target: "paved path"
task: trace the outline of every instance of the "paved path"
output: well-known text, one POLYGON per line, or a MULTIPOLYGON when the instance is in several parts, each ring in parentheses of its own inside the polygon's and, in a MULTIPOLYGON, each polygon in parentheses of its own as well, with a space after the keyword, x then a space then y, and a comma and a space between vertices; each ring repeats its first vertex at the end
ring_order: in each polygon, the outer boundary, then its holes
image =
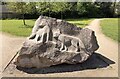
POLYGON ((3 56, 1 57, 0 58, 2 58, 2 60, 0 62, 0 66, 1 66, 3 67, 0 67, 1 68, 3 69, 0 71, 4 71, 3 70, 6 66, 16 53, 19 49, 22 44, 22 43, 25 39, 26 38, 17 37, 9 35, 4 33, 3 35, 1 31, 0 33, 0 42, 1 46, 0 47, 1 51, 0 52, 0 56, 3 56), (3 65, 1 65, 1 64, 2 64, 3 65))
MULTIPOLYGON (((107 76, 117 76, 118 74, 118 42, 116 42, 113 40, 105 36, 101 31, 100 24, 100 20, 102 19, 96 19, 92 21, 89 26, 86 26, 89 28, 95 31, 95 35, 97 36, 98 43, 100 46, 100 48, 95 52, 97 52, 112 60, 116 63, 110 66, 112 67, 112 68, 110 72, 107 73, 107 76)), ((103 71, 102 73, 104 73, 103 71)))
MULTIPOLYGON (((65 76, 70 77, 117 77, 118 75, 118 43, 107 37, 101 33, 100 26, 100 19, 96 19, 92 21, 89 26, 86 27, 89 28, 95 31, 95 36, 96 34, 98 42, 100 46, 100 48, 95 52, 97 52, 102 55, 110 59, 111 60, 112 60, 116 63, 109 66, 109 67, 94 69, 90 69, 79 71, 69 72, 57 73, 41 74, 14 74, 16 75, 11 74, 14 76, 27 76, 31 77, 29 76, 44 77, 67 77, 65 76)), ((6 66, 7 62, 8 64, 9 59, 13 57, 13 56, 22 44, 22 42, 26 39, 24 38, 19 38, 7 36, 3 34, 2 37, 2 44, 3 42, 2 46, 3 44, 2 48, 3 46, 2 50, 3 56, 2 54, 3 58, 2 56, 3 60, 2 60, 3 62, 3 67, 6 66)), ((0 35, 1 37, 1 32, 0 35)))

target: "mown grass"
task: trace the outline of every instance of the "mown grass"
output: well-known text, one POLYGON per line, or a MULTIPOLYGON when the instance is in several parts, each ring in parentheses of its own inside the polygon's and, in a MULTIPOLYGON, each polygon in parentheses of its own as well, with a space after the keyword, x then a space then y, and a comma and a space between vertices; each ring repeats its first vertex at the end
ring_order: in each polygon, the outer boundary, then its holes
POLYGON ((67 21, 76 25, 79 27, 84 27, 88 25, 93 19, 91 17, 90 19, 86 18, 82 18, 80 19, 66 19, 67 21))
MULTIPOLYGON (((35 20, 34 19, 26 20, 26 24, 28 25, 24 26, 23 24, 23 21, 22 20, 12 19, 13 20, 0 20, 1 21, 2 21, 2 30, 0 31, 4 32, 17 36, 21 36, 26 37, 30 35, 32 30, 33 25, 34 27, 35 20)), ((91 22, 92 19, 65 19, 69 22, 75 24, 80 27, 84 27, 91 22)))
POLYGON ((101 21, 102 32, 107 36, 113 39, 114 40, 119 41, 120 43, 120 39, 117 38, 120 38, 120 35, 118 34, 118 30, 120 30, 120 25, 118 28, 118 18, 106 18, 101 21))
POLYGON ((34 24, 35 21, 33 20, 26 20, 26 22, 27 26, 25 26, 23 25, 23 21, 22 20, 18 20, 14 19, 15 20, 2 20, 2 32, 5 32, 13 35, 27 37, 25 36, 29 36, 32 30, 32 28, 34 24))

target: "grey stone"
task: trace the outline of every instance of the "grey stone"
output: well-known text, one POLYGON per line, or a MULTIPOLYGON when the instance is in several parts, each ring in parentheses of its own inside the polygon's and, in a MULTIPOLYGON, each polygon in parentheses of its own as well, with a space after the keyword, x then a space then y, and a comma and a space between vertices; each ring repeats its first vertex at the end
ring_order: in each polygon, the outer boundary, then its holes
POLYGON ((22 67, 29 68, 35 67, 38 68, 48 67, 50 66, 64 63, 71 64, 81 63, 87 60, 93 53, 95 51, 99 48, 94 31, 91 30, 87 28, 80 28, 73 24, 67 22, 63 20, 53 18, 44 16, 40 16, 36 21, 32 31, 32 34, 26 40, 23 44, 23 45, 19 51, 19 56, 16 58, 15 65, 22 67))
POLYGON ((97 50, 99 47, 98 43, 97 42, 96 36, 95 35, 93 30, 92 32, 92 30, 87 28, 83 28, 82 30, 81 28, 81 31, 78 37, 79 37, 84 44, 86 49, 89 51, 93 52, 97 50))

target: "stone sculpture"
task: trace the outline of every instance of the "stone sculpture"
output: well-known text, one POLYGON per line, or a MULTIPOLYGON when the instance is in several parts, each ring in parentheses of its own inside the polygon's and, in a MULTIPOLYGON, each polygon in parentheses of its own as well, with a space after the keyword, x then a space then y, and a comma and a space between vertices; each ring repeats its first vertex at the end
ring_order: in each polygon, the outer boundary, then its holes
POLYGON ((64 63, 71 64, 81 63, 87 60, 94 52, 95 51, 99 48, 94 31, 91 30, 87 28, 82 28, 78 27, 75 25, 67 22, 63 20, 58 19, 44 16, 40 16, 36 21, 32 31, 32 34, 26 40, 23 44, 22 48, 19 51, 19 56, 16 58, 15 65, 22 67, 29 68, 35 67, 37 68, 48 67, 50 66, 64 63))

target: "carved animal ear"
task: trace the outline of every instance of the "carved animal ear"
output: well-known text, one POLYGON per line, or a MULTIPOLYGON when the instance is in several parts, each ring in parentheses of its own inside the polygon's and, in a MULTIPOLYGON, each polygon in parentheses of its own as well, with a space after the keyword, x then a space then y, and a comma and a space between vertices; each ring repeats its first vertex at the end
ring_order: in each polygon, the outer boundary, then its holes
POLYGON ((79 46, 77 49, 77 52, 80 52, 81 50, 79 46))
POLYGON ((77 46, 79 46, 79 42, 78 41, 77 46))
POLYGON ((37 39, 37 41, 39 41, 41 37, 39 36, 37 39))
POLYGON ((39 28, 43 28, 45 26, 43 25, 39 25, 39 28))
POLYGON ((30 36, 29 39, 34 39, 36 36, 36 34, 34 34, 30 36))

